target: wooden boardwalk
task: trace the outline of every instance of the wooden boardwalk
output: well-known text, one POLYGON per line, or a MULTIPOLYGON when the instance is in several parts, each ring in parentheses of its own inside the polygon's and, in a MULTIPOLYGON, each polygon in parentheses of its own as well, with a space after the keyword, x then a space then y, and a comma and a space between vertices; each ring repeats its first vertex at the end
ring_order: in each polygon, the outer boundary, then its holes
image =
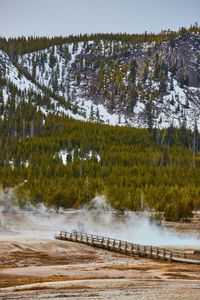
POLYGON ((70 232, 72 233, 61 231, 59 234, 55 236, 56 239, 75 242, 81 243, 95 247, 101 248, 107 250, 127 255, 137 255, 141 257, 146 257, 154 259, 160 259, 170 261, 180 262, 187 263, 200 264, 200 257, 192 255, 187 254, 183 251, 170 250, 168 249, 157 247, 152 246, 148 246, 132 243, 125 241, 119 240, 97 235, 92 234, 88 234, 80 232, 70 232))

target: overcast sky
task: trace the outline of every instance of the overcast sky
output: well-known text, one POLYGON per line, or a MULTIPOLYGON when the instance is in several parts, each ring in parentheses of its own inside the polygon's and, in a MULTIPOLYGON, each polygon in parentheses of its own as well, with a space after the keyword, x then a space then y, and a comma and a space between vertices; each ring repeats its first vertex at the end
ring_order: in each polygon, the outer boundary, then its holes
POLYGON ((159 32, 163 29, 167 29, 176 30, 180 27, 188 27, 196 21, 200 24, 200 0, 0 0, 0 36, 13 37, 25 35, 50 36, 61 35, 65 36, 71 34, 104 32, 108 33, 113 32, 141 33, 145 31, 152 32, 159 32))

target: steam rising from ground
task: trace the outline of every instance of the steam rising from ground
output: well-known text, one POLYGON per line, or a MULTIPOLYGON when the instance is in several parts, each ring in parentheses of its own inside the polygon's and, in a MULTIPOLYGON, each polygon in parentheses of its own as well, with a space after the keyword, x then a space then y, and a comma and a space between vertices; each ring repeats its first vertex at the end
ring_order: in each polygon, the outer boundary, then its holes
POLYGON ((0 195, 0 238, 12 238, 13 236, 21 238, 42 238, 53 239, 55 234, 62 230, 66 231, 77 230, 81 230, 90 233, 98 234, 135 243, 158 246, 192 248, 200 248, 200 239, 187 235, 182 235, 151 223, 147 214, 138 214, 131 212, 127 212, 123 215, 118 215, 117 212, 111 209, 109 202, 104 196, 97 196, 91 201, 89 206, 81 210, 75 210, 61 211, 58 213, 48 210, 44 205, 37 208, 21 209, 12 203, 13 196, 10 190, 5 197, 5 193, 0 195))

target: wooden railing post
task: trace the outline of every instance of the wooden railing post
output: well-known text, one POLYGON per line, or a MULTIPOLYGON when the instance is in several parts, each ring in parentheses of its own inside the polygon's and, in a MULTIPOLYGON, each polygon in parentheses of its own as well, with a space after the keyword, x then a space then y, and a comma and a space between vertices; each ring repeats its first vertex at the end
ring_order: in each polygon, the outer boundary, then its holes
POLYGON ((121 239, 119 242, 118 250, 121 252, 121 239))
POLYGON ((159 248, 157 246, 157 258, 159 258, 159 248))
POLYGON ((126 254, 127 251, 127 246, 128 248, 127 243, 126 241, 125 243, 125 247, 124 248, 126 254))
POLYGON ((149 256, 152 257, 152 246, 150 246, 150 251, 149 256))
POLYGON ((131 247, 131 252, 133 255, 134 249, 134 247, 132 242, 131 247))
POLYGON ((80 240, 81 244, 83 241, 83 236, 81 232, 80 240))
POLYGON ((164 248, 163 255, 164 259, 166 259, 166 250, 164 248))

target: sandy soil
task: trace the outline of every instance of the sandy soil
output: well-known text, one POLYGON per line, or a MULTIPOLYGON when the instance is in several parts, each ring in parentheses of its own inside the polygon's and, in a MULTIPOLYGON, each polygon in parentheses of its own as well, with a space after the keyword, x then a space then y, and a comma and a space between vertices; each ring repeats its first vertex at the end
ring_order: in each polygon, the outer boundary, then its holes
MULTIPOLYGON (((36 215, 21 212, 17 214, 0 215, 0 298, 5 300, 14 299, 42 299, 100 299, 146 299, 150 300, 155 299, 180 299, 184 300, 193 299, 200 299, 200 265, 192 265, 181 263, 172 263, 159 260, 140 258, 136 256, 130 257, 80 244, 53 239, 55 232, 70 224, 73 229, 82 213, 70 212, 69 214, 49 215, 40 214, 36 215)), ((166 227, 174 229, 178 232, 200 237, 200 219, 197 215, 191 223, 165 223, 166 227)), ((91 230, 96 226, 107 226, 104 231, 108 232, 108 228, 122 228, 124 218, 112 219, 106 224, 105 219, 97 217, 93 219, 84 219, 90 226, 91 230)), ((126 222, 122 233, 126 233, 126 222)), ((194 251, 187 247, 187 251, 194 251)), ((153 227, 150 232, 154 231, 153 227)))
POLYGON ((14 239, 10 240, 2 238, 0 250, 0 299, 76 299, 120 299, 153 299, 200 299, 200 266, 164 262, 155 260, 145 259, 137 257, 129 257, 100 249, 92 248, 89 246, 63 241, 56 240, 32 239, 14 239))

